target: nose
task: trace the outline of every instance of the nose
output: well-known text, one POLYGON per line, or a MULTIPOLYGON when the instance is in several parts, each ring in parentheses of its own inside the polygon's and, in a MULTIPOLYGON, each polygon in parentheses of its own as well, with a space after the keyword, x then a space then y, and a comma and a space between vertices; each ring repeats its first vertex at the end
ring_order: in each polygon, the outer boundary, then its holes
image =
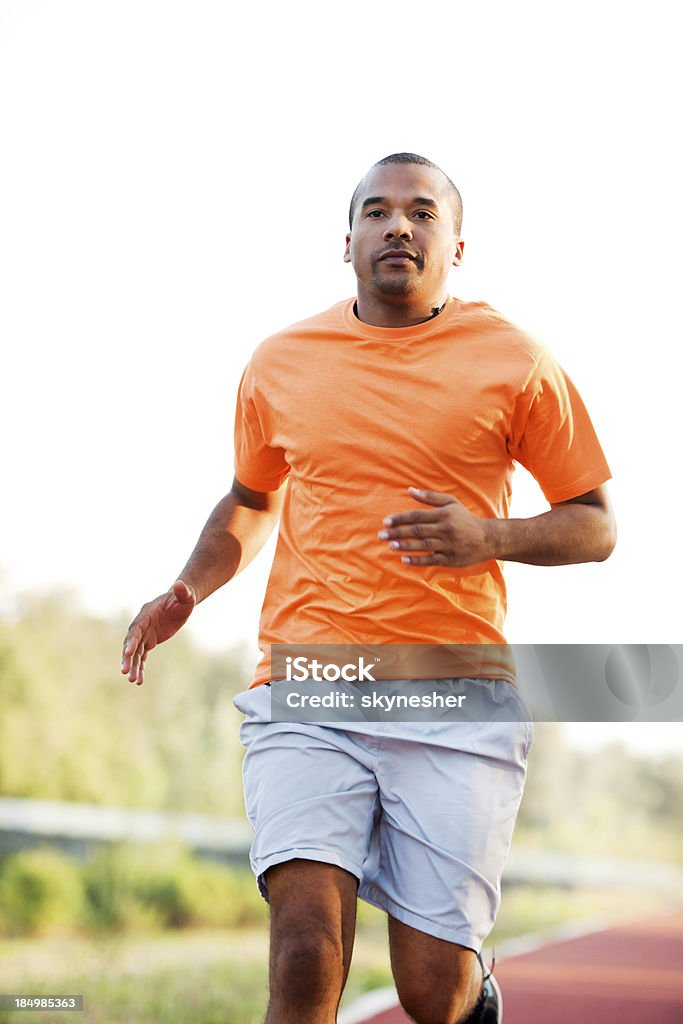
POLYGON ((385 240, 400 239, 410 240, 413 236, 410 221, 404 216, 396 213, 387 224, 383 236, 385 240))

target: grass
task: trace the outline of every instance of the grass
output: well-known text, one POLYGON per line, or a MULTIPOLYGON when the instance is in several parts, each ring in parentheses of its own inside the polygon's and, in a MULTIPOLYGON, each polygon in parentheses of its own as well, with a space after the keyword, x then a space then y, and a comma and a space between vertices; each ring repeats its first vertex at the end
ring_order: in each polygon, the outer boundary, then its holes
MULTIPOLYGON (((97 940, 62 937, 5 940, 0 948, 0 991, 7 993, 84 994, 84 1012, 0 1011, 0 1024, 30 1024, 31 1020, 51 1024, 262 1024, 267 998, 268 935, 265 927, 246 930, 182 931, 136 937, 108 937, 97 940)), ((629 892, 626 900, 622 892, 521 888, 506 892, 496 926, 486 945, 573 919, 603 913, 616 919, 663 911, 661 898, 646 892, 629 892)), ((342 1007, 367 990, 392 984, 384 914, 360 902, 354 957, 342 1007)))

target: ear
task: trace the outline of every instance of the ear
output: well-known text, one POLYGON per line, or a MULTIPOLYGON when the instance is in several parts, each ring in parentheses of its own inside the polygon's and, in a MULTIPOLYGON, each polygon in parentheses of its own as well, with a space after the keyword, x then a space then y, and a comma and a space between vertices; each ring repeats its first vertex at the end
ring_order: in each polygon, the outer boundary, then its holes
POLYGON ((460 240, 457 244, 455 252, 452 263, 453 266, 458 267, 462 262, 464 255, 464 241, 460 240))
POLYGON ((344 258, 344 262, 348 263, 352 262, 350 252, 351 234, 347 232, 346 237, 346 245, 343 260, 344 258))

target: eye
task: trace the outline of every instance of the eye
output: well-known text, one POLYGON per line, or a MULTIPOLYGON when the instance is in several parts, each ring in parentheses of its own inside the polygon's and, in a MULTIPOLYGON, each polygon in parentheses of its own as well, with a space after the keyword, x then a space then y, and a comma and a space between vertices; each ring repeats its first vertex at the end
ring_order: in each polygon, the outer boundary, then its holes
POLYGON ((372 210, 368 212, 367 216, 370 217, 374 217, 374 215, 378 215, 381 216, 383 211, 379 210, 372 210))
POLYGON ((427 211, 421 210, 416 212, 416 216, 417 216, 422 219, 432 219, 432 214, 427 211))

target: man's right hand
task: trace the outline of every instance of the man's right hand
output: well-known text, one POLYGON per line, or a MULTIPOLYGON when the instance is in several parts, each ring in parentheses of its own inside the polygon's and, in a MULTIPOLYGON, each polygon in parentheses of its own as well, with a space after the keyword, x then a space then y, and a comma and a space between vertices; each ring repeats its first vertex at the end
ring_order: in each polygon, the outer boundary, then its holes
POLYGON ((173 585, 169 591, 144 605, 129 627, 123 646, 121 671, 132 682, 143 683, 145 662, 149 652, 158 644, 170 638, 182 627, 189 617, 196 603, 196 596, 194 590, 179 578, 173 585))

